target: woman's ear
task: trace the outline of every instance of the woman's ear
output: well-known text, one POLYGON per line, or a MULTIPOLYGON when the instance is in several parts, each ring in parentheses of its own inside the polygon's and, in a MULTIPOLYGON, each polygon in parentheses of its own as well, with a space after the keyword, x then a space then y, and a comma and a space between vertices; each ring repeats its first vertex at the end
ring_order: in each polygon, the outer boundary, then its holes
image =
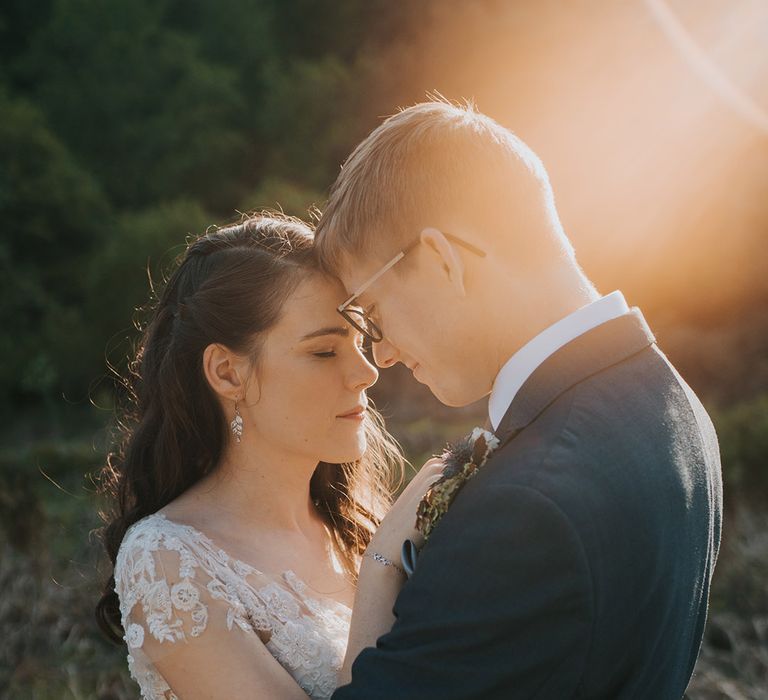
POLYGON ((203 354, 203 368, 206 379, 213 390, 221 397, 232 400, 240 400, 244 397, 246 388, 241 378, 244 370, 242 357, 234 353, 228 348, 222 344, 214 343, 206 347, 203 354))
POLYGON ((425 244, 432 253, 438 257, 437 261, 441 266, 455 290, 462 297, 466 296, 464 284, 464 267, 462 259, 453 246, 439 229, 428 227, 421 231, 421 242, 425 244))

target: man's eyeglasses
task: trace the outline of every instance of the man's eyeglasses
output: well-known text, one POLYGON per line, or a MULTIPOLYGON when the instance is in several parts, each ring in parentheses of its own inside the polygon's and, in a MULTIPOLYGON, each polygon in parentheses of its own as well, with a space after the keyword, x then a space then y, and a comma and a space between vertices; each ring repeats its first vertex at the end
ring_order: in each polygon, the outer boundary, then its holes
MULTIPOLYGON (((421 243, 421 236, 398 253, 371 277, 362 284, 337 310, 345 319, 349 323, 364 336, 365 340, 371 343, 380 342, 383 338, 382 332, 378 325, 371 319, 366 311, 358 307, 350 308, 354 301, 367 289, 385 273, 401 260, 421 243)), ((486 257, 486 252, 454 235, 443 231, 445 237, 456 244, 481 257, 486 257)))

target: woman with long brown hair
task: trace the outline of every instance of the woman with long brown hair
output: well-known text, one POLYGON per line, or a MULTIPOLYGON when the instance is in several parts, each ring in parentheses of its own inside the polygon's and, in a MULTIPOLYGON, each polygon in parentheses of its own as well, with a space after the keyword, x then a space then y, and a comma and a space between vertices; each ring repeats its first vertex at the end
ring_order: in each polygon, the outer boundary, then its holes
POLYGON ((365 356, 361 335, 334 312, 346 294, 338 281, 321 273, 315 257, 312 231, 304 222, 280 215, 260 214, 229 227, 212 230, 191 242, 163 289, 141 341, 127 381, 130 410, 121 419, 122 441, 104 469, 101 488, 111 503, 101 537, 115 570, 96 609, 105 634, 127 645, 129 667, 146 700, 178 698, 326 698, 349 677, 353 657, 392 625, 392 603, 406 577, 395 563, 399 543, 408 538, 420 541, 414 525, 417 502, 440 473, 438 461, 427 463, 392 505, 404 459, 365 396, 379 374, 365 356))

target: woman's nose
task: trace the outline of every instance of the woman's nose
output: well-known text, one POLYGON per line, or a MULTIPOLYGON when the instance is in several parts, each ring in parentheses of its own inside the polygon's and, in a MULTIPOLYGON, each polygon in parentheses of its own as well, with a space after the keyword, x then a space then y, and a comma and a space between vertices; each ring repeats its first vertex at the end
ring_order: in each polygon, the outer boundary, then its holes
POLYGON ((376 367, 363 355, 359 355, 355 366, 355 370, 352 375, 351 383, 356 390, 364 389, 373 385, 378 379, 379 373, 376 367))
POLYGON ((375 363, 382 368, 386 368, 394 365, 397 361, 397 349, 385 338, 380 341, 372 344, 372 352, 375 363))

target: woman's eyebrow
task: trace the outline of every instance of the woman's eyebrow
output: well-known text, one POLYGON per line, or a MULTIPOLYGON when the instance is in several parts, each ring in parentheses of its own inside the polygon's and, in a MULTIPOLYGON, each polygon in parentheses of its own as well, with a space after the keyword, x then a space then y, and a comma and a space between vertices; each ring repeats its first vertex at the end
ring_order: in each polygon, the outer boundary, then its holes
POLYGON ((345 327, 324 327, 326 328, 321 328, 305 335, 301 338, 301 342, 309 339, 327 335, 336 335, 346 337, 349 335, 349 328, 345 327))

